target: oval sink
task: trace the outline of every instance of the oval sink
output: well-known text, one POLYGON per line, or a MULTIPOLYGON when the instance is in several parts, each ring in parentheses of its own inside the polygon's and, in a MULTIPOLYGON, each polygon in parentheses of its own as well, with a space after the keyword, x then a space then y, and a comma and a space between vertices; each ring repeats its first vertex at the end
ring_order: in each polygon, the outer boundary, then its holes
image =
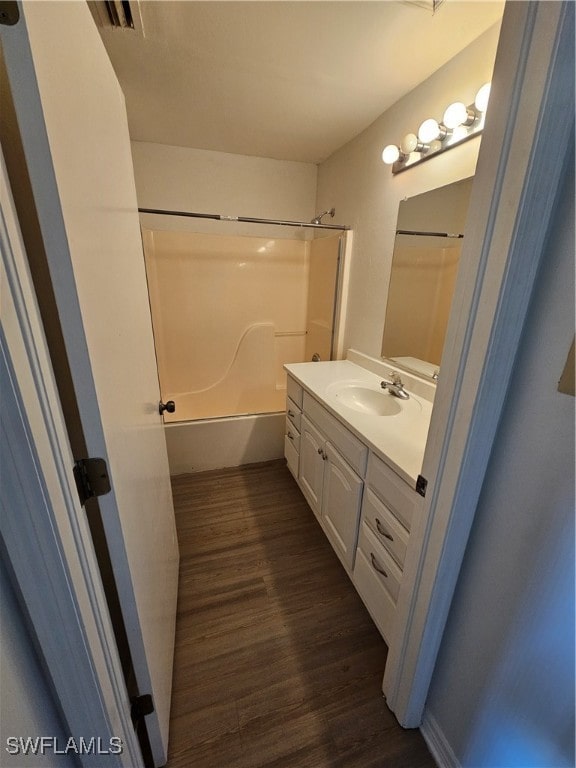
POLYGON ((399 400, 384 392, 380 392, 366 387, 355 385, 349 385, 338 388, 332 395, 342 404, 347 407, 360 412, 374 415, 385 416, 395 415, 401 412, 402 408, 399 400))

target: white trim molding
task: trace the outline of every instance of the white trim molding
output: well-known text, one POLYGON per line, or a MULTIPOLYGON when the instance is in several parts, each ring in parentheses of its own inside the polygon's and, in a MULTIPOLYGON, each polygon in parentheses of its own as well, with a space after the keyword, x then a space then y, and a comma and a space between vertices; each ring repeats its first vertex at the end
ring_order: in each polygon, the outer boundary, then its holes
POLYGON ((428 480, 428 492, 412 529, 397 610, 397 625, 389 650, 383 685, 388 704, 404 727, 420 726, 425 701, 504 402, 509 389, 514 362, 574 132, 574 5, 570 2, 523 2, 506 4, 493 77, 489 111, 480 150, 460 268, 422 472, 428 480))
POLYGON ((439 768, 462 768, 458 760, 437 721, 429 711, 425 709, 420 730, 425 740, 430 752, 439 768))
POLYGON ((73 461, 3 158, 0 151, 0 282, 2 289, 2 311, 0 329, 0 358, 4 399, 1 418, 3 465, 3 484, 1 497, 0 546, 9 568, 9 572, 41 656, 46 673, 66 725, 67 734, 76 740, 94 737, 109 745, 112 736, 122 740, 122 754, 88 752, 78 757, 80 766, 135 768, 143 763, 130 715, 130 705, 86 516, 79 502, 73 476, 73 461))

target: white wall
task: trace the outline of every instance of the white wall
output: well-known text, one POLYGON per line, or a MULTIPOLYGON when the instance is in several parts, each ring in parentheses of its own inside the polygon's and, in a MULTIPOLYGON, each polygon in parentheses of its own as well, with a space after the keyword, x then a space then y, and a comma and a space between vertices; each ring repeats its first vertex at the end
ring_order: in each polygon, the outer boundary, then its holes
MULTIPOLYGON (((212 151, 138 142, 132 142, 132 148, 138 203, 140 207, 157 208, 227 215, 288 220, 309 221, 315 214, 317 166, 310 163, 284 161, 212 151)), ((264 228, 257 225, 206 221, 197 219, 190 226, 196 231, 261 236, 290 237, 294 235, 294 229, 281 227, 264 228)), ((183 227, 184 222, 173 217, 144 216, 145 226, 168 228, 175 226, 183 227)))
POLYGON ((446 747, 451 764, 474 768, 566 768, 574 766, 574 587, 574 398, 556 390, 574 334, 574 171, 572 158, 516 363, 510 394, 496 440, 435 670, 425 712, 424 732, 431 731, 446 747))
POLYGON ((420 165, 395 176, 381 160, 382 149, 389 143, 398 143, 407 132, 416 132, 420 123, 427 117, 441 119, 444 109, 453 101, 472 103, 479 87, 491 78, 499 31, 498 24, 485 33, 421 85, 390 108, 360 135, 339 150, 319 166, 317 208, 321 210, 335 206, 337 222, 351 225, 355 229, 347 315, 345 345, 376 357, 380 355, 386 303, 398 209, 400 200, 472 175, 475 169, 480 138, 476 138, 420 165))

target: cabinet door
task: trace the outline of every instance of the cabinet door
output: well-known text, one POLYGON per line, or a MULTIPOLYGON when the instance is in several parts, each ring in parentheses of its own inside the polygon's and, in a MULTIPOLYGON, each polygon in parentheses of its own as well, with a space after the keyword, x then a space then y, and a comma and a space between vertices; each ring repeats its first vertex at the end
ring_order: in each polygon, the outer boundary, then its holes
POLYGON ((323 449, 324 438, 303 413, 301 421, 300 452, 299 483, 302 490, 315 514, 320 516, 324 467, 323 454, 319 453, 323 449))
POLYGON ((363 481, 342 458, 328 442, 325 446, 326 459, 325 466, 322 502, 322 517, 326 533, 340 558, 348 568, 352 570, 357 539, 363 487, 363 481))

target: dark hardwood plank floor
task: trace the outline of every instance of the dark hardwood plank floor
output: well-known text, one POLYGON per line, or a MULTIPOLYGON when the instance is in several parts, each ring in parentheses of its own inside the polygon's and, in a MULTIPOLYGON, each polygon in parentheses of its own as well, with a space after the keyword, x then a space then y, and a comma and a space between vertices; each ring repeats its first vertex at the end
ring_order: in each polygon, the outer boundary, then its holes
POLYGON ((431 768, 435 766, 419 731, 403 731, 388 709, 380 689, 387 648, 283 461, 173 477, 173 489, 181 556, 181 563, 168 768, 431 768))

